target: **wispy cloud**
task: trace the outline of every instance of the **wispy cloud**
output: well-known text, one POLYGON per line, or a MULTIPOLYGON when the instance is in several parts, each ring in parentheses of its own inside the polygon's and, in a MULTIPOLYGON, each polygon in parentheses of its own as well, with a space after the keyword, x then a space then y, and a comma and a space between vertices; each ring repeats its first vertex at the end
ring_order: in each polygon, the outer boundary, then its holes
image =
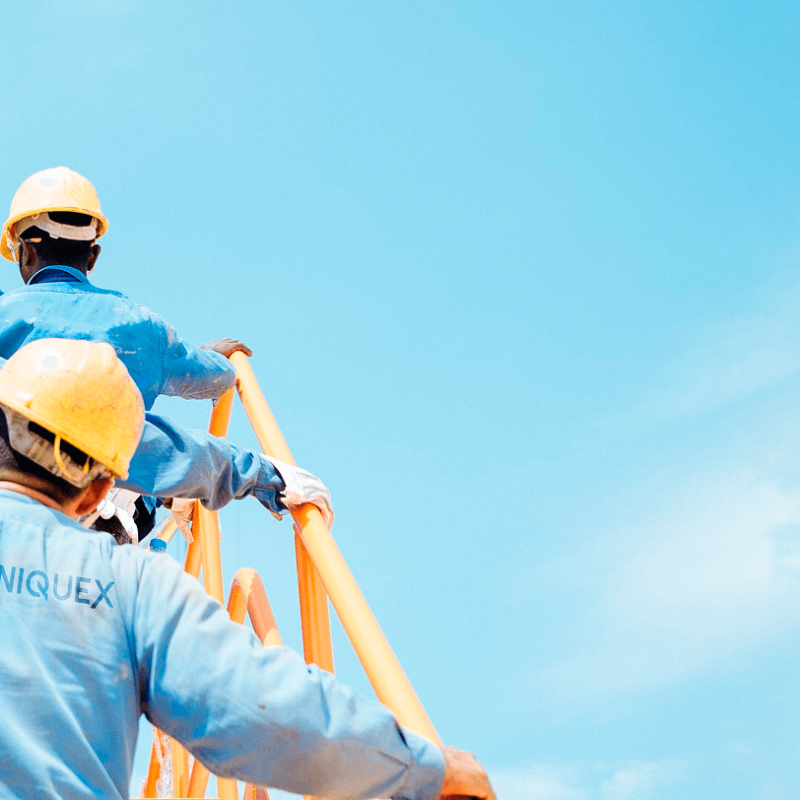
POLYGON ((541 767, 522 769, 488 770, 490 780, 497 796, 503 800, 588 800, 586 792, 576 785, 582 780, 575 770, 569 770, 570 775, 565 777, 563 768, 541 767))
POLYGON ((625 527, 595 531, 592 542, 540 570, 548 575, 548 583, 580 606, 565 642, 549 663, 534 673, 533 686, 537 697, 561 698, 566 707, 595 699, 611 699, 687 679, 736 659, 800 623, 800 446, 796 399, 800 369, 800 291, 794 289, 763 300, 761 308, 744 318, 710 328, 689 343, 638 409, 664 441, 663 425, 675 432, 672 466, 637 493, 638 509, 626 501, 625 486, 619 489, 621 512, 628 521, 625 527), (728 417, 715 433, 721 455, 714 458, 714 436, 707 437, 700 453, 683 427, 682 417, 703 418, 721 405, 747 397, 753 399, 746 413, 728 417), (767 386, 774 391, 758 395, 767 386))
POLYGON ((603 555, 574 554, 567 586, 594 587, 573 639, 576 648, 535 675, 536 686, 578 703, 594 697, 612 697, 675 681, 747 649, 800 620, 800 590, 798 549, 792 532, 800 520, 800 492, 786 492, 746 475, 722 474, 695 480, 692 487, 673 497, 677 510, 670 518, 642 520, 641 524, 610 533, 602 541, 603 555))
POLYGON ((662 761, 647 761, 631 762, 617 766, 609 777, 601 781, 596 796, 602 800, 652 800, 658 796, 667 797, 662 791, 685 777, 685 767, 683 762, 670 760, 662 761))
POLYGON ((669 787, 685 778, 687 770, 684 762, 676 760, 631 761, 614 762, 584 762, 567 765, 538 765, 524 769, 489 769, 489 776, 496 793, 501 800, 659 800, 668 797, 669 787))
POLYGON ((800 370, 800 329, 796 322, 800 314, 800 289, 794 287, 762 302, 763 308, 729 321, 703 326, 685 339, 674 361, 666 366, 661 377, 646 395, 642 404, 649 416, 663 419, 688 414, 703 413, 740 398, 746 397, 798 374, 800 370))

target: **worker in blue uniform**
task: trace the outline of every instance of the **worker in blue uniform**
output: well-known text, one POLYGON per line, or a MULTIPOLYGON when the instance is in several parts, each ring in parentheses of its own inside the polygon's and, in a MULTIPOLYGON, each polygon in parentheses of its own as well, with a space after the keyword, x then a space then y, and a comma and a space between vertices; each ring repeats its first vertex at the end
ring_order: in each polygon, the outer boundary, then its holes
MULTIPOLYGON (((156 312, 138 305, 120 293, 95 287, 88 280, 101 250, 96 241, 109 227, 93 185, 85 178, 64 166, 38 172, 24 181, 13 198, 10 213, 0 236, 0 254, 17 262, 25 285, 0 297, 0 357, 7 358, 26 343, 40 338, 59 337, 103 341, 112 345, 139 388, 149 412, 159 393, 191 399, 218 398, 233 385, 236 373, 227 356, 236 351, 252 354, 243 343, 225 338, 199 348, 181 339, 156 312)), ((317 503, 330 525, 332 517, 327 489, 316 480, 316 499, 309 498, 309 473, 254 453, 263 487, 265 470, 271 483, 297 484, 304 486, 303 501, 317 503)), ((148 486, 137 501, 138 539, 152 529, 156 504, 153 494, 186 497, 175 490, 158 491, 148 486)), ((194 482, 208 484, 208 476, 199 475, 198 465, 172 453, 193 475, 194 482)), ((198 450, 186 445, 179 428, 168 421, 173 441, 184 453, 198 450)), ((141 442, 147 462, 155 457, 154 436, 145 436, 141 442)), ((175 458, 168 458, 164 474, 176 479, 175 458)), ((278 514, 282 509, 270 505, 271 489, 266 489, 267 506, 278 514)), ((292 485, 284 485, 283 498, 292 497, 292 485)), ((128 532, 136 538, 137 532, 131 521, 128 532)), ((128 515, 118 508, 118 517, 124 521, 128 515)), ((157 421, 154 435, 165 427, 157 421)), ((116 524, 120 536, 129 536, 116 524)))
POLYGON ((7 292, 0 300, 0 356, 7 357, 28 341, 51 337, 80 338, 107 342, 113 346, 143 395, 146 411, 151 409, 159 393, 191 399, 217 398, 234 385, 236 371, 226 357, 239 349, 251 356, 249 348, 234 339, 222 339, 199 348, 179 337, 168 323, 154 311, 135 303, 121 293, 93 286, 88 279, 102 250, 97 241, 109 227, 93 185, 84 177, 64 166, 41 171, 27 178, 15 193, 0 242, 0 253, 17 262, 25 287, 7 292))
POLYGON ((0 370, 0 639, 0 719, 0 798, 51 799, 127 798, 139 717, 142 713, 157 727, 181 742, 215 774, 313 796, 357 800, 386 797, 425 800, 461 796, 495 800, 485 772, 471 754, 439 747, 401 726, 387 708, 354 692, 286 647, 263 647, 251 631, 230 621, 225 610, 171 559, 134 547, 116 547, 107 536, 83 528, 73 520, 98 505, 115 477, 124 478, 144 420, 144 403, 135 385, 109 344, 84 341, 42 339, 22 347, 0 370))

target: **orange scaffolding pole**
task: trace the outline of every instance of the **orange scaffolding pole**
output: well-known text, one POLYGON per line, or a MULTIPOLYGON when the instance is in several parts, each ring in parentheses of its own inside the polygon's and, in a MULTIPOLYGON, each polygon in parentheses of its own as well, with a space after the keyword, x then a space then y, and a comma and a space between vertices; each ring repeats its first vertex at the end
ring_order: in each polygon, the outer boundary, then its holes
MULTIPOLYGON (((209 595, 224 603, 219 536, 219 522, 217 512, 206 509, 200 502, 196 501, 192 525, 194 540, 187 548, 184 570, 198 578, 202 567, 204 586, 209 595)), ((170 744, 172 760, 173 788, 176 797, 205 797, 210 772, 196 759, 190 774, 188 766, 188 752, 174 739, 170 744)), ((209 432, 217 436, 226 436, 235 392, 231 389, 222 396, 214 406, 209 426, 209 432)), ((155 797, 159 766, 154 743, 145 789, 145 797, 155 797)), ((218 794, 221 800, 239 800, 236 780, 217 777, 218 794)), ((168 541, 174 533, 176 526, 174 521, 169 521, 159 535, 168 541)))
MULTIPOLYGON (((307 504, 291 510, 294 522, 299 598, 305 659, 333 672, 333 662, 328 602, 329 597, 378 698, 391 709, 402 724, 441 746, 441 741, 399 663, 316 507, 307 504)), ((291 464, 295 462, 254 376, 248 360, 241 352, 230 356, 237 372, 237 387, 243 406, 262 449, 271 456, 291 464)), ((192 527, 194 542, 187 548, 185 570, 198 578, 202 567, 204 588, 211 595, 223 603, 223 592, 218 515, 196 502, 192 527)), ((234 578, 228 600, 230 617, 239 623, 250 617, 254 630, 265 646, 281 644, 281 639, 260 578, 252 569, 240 569, 234 578)), ((175 797, 201 798, 205 795, 210 772, 196 759, 189 775, 187 752, 176 742, 171 742, 175 797)), ((233 403, 233 389, 220 398, 212 413, 209 431, 216 436, 226 436, 233 403)), ((144 797, 155 797, 160 762, 154 744, 144 797)), ((217 788, 221 800, 238 800, 237 781, 217 777, 217 788)), ((266 790, 247 784, 244 793, 245 800, 269 800, 266 790)), ((175 524, 171 521, 164 525, 159 535, 168 540, 174 534, 175 524)))
MULTIPOLYGON (((307 553, 335 609, 378 698, 392 710, 402 724, 441 746, 441 741, 375 618, 318 510, 314 506, 306 504, 292 509, 292 515, 307 553)), ((237 370, 237 385, 243 406, 261 446, 265 452, 282 461, 295 464, 290 450, 260 389, 246 356, 238 351, 230 357, 237 370)))

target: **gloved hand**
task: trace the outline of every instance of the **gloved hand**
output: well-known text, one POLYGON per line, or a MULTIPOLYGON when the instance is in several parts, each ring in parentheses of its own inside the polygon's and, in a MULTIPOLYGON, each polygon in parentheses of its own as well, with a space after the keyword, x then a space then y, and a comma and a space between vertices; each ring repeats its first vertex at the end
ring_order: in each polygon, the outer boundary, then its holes
POLYGON ((131 491, 116 487, 111 489, 92 514, 82 520, 82 524, 89 529, 99 517, 106 520, 116 518, 133 544, 138 543, 138 529, 134 520, 135 504, 139 495, 131 491))
POLYGON ((331 504, 330 492, 319 478, 306 470, 280 461, 264 454, 263 455, 272 464, 284 482, 285 487, 281 494, 281 499, 287 507, 291 507, 308 503, 312 504, 318 508, 329 530, 331 529, 334 519, 334 515, 331 504))
POLYGON ((191 499, 173 498, 170 505, 171 512, 179 529, 187 542, 191 544, 194 540, 191 527, 196 501, 191 499))

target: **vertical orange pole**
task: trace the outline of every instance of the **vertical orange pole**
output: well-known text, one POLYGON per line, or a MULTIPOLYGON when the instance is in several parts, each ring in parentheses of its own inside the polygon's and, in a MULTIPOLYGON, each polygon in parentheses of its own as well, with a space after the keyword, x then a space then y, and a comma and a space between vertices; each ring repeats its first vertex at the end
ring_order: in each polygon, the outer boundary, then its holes
POLYGON ((202 503, 198 503, 195 512, 198 516, 198 520, 200 531, 199 537, 202 550, 202 560, 203 584, 208 594, 223 603, 223 588, 220 551, 219 544, 219 525, 218 516, 215 511, 210 511, 204 507, 202 503))
MULTIPOLYGON (((186 570, 190 572, 190 567, 199 567, 199 557, 202 552, 203 583, 207 593, 222 603, 223 599, 223 589, 220 548, 219 543, 219 522, 217 512, 206 509, 201 502, 196 502, 193 529, 195 541, 188 549, 186 560, 186 570)), ((217 436, 225 436, 229 425, 235 389, 231 389, 220 398, 212 412, 209 428, 211 434, 217 436)), ((204 797, 210 772, 199 761, 195 760, 188 785, 188 797, 204 797)), ((235 780, 217 777, 217 788, 221 800, 238 800, 237 784, 235 780)))
POLYGON ((155 798, 157 794, 157 789, 156 787, 160 769, 155 740, 151 748, 151 755, 143 793, 143 798, 155 798))
MULTIPOLYGON (((184 570, 195 577, 199 576, 201 564, 205 564, 203 571, 204 586, 207 592, 222 603, 223 597, 221 559, 219 544, 219 524, 216 512, 210 512, 196 500, 192 526, 194 540, 187 548, 184 570)), ((201 797, 205 795, 209 774, 208 770, 196 759, 190 776, 188 766, 188 753, 178 742, 172 740, 173 781, 174 791, 177 797, 201 797)), ((221 397, 213 408, 208 431, 215 436, 226 436, 236 390, 232 388, 221 397)), ((153 749, 146 784, 147 797, 155 797, 155 783, 158 777, 159 767, 153 749)), ((238 800, 236 781, 218 779, 218 791, 222 800, 238 800)), ((174 532, 175 525, 173 520, 165 528, 161 535, 167 538, 174 532)))
POLYGON ((233 403, 235 392, 235 388, 233 387, 218 399, 217 403, 213 408, 209 425, 209 433, 218 437, 226 437, 232 410, 233 403))
POLYGON ((188 761, 188 754, 185 748, 175 739, 170 739, 170 745, 172 758, 173 780, 173 789, 176 798, 182 798, 187 797, 188 782, 189 778, 188 761))
MULTIPOLYGON (((318 510, 309 504, 292 510, 292 515, 298 525, 303 542, 352 644, 379 699, 393 711, 401 723, 441 746, 441 741, 368 605, 318 510)), ((235 353, 230 357, 237 370, 237 383, 242 403, 263 449, 280 460, 294 463, 291 453, 260 389, 247 359, 242 353, 235 353)))
POLYGON ((195 577, 199 577, 202 560, 202 545, 200 539, 200 526, 198 522, 199 514, 196 508, 201 504, 196 500, 192 526, 194 541, 189 544, 187 548, 184 570, 195 577))
MULTIPOLYGON (((206 509, 199 501, 194 512, 196 516, 193 525, 193 532, 196 537, 187 554, 187 568, 191 556, 202 551, 203 581, 207 593, 222 603, 223 599, 223 591, 221 561, 219 543, 219 528, 217 512, 206 509)), ((205 797, 210 772, 196 759, 193 765, 187 788, 187 797, 205 797)), ((221 800, 239 800, 236 780, 217 777, 217 789, 221 800)))
POLYGON ((197 759, 195 759, 191 771, 186 797, 191 798, 205 798, 207 786, 210 773, 208 769, 197 759))
MULTIPOLYGON (((199 537, 202 553, 204 587, 209 594, 221 603, 223 602, 223 590, 220 549, 219 544, 219 521, 217 512, 206 509, 201 502, 197 502, 195 508, 195 519, 194 532, 199 524, 199 537)), ((213 408, 209 425, 209 432, 216 436, 225 436, 229 425, 235 389, 231 388, 221 397, 213 408)), ((187 551, 187 563, 190 557, 187 551)))
POLYGON ((314 663, 333 674, 334 669, 328 607, 328 597, 321 580, 309 556, 296 525, 295 526, 295 545, 301 618, 301 625, 305 659, 307 663, 314 663))

